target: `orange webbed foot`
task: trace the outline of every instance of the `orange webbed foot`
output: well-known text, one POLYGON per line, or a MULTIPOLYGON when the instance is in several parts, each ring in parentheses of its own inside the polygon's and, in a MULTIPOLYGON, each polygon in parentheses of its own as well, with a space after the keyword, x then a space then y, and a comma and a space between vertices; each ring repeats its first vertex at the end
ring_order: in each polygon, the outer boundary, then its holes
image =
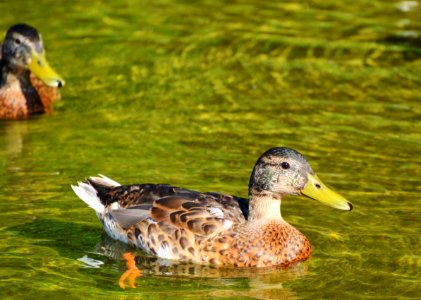
POLYGON ((126 278, 128 281, 128 283, 131 288, 135 288, 135 279, 142 276, 141 272, 136 266, 135 259, 134 261, 135 257, 132 253, 128 252, 123 254, 123 258, 126 260, 126 264, 127 268, 126 272, 120 277, 119 282, 120 287, 124 290, 126 286, 125 283, 126 278))

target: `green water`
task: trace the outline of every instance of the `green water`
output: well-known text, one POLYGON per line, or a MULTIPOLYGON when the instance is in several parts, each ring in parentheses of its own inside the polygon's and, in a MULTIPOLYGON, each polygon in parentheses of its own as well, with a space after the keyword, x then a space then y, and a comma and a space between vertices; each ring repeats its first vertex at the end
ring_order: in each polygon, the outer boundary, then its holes
POLYGON ((37 27, 43 35, 49 61, 66 80, 67 85, 62 90, 62 101, 55 105, 53 114, 18 122, 0 121, 0 299, 144 298, 149 299, 221 298, 260 299, 340 299, 421 298, 421 208, 421 4, 417 1, 291 1, 286 3, 269 1, 146 1, 128 0, 109 4, 98 1, 0 1, 0 34, 14 23, 25 22, 37 27), (167 183, 203 191, 218 191, 246 197, 249 174, 257 157, 268 148, 281 145, 301 151, 322 179, 354 203, 353 212, 341 212, 303 198, 289 197, 281 204, 284 218, 304 233, 314 246, 311 260, 287 270, 239 270, 180 265, 158 260, 137 252, 137 265, 144 271, 135 289, 121 290, 117 281, 126 269, 121 256, 126 246, 107 240, 93 211, 75 196, 69 185, 90 175, 102 173, 122 183, 167 183), (96 268, 78 260, 85 256, 103 264, 96 268))

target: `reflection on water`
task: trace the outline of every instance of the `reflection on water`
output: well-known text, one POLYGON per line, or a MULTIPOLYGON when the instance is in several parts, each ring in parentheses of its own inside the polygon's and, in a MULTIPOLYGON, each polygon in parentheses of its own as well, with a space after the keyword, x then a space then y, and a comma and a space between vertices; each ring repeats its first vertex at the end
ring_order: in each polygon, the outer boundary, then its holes
MULTIPOLYGON (((225 287, 224 291, 213 291, 210 295, 217 296, 241 296, 256 297, 264 299, 279 299, 280 296, 287 299, 296 299, 295 293, 290 289, 284 287, 284 283, 299 278, 307 273, 307 264, 303 263, 295 265, 289 268, 246 268, 242 269, 234 268, 220 268, 211 266, 183 263, 157 258, 147 254, 141 250, 133 248, 121 242, 114 240, 104 233, 101 240, 95 247, 94 251, 90 251, 78 260, 83 263, 85 268, 97 268, 104 265, 106 258, 110 258, 114 261, 123 261, 123 253, 132 253, 135 257, 136 266, 141 270, 142 276, 156 278, 163 277, 199 279, 201 280, 210 279, 214 279, 209 284, 215 287, 225 287), (243 291, 230 290, 229 287, 236 285, 236 279, 243 280, 243 291)), ((116 263, 120 277, 124 273, 125 269, 122 265, 116 263)), ((143 285, 141 277, 136 280, 137 288, 141 289, 143 285)))
POLYGON ((10 156, 16 154, 22 153, 24 135, 26 134, 27 130, 27 122, 7 122, 2 128, 3 133, 1 134, 4 138, 4 142, 1 144, 5 145, 6 155, 10 156))

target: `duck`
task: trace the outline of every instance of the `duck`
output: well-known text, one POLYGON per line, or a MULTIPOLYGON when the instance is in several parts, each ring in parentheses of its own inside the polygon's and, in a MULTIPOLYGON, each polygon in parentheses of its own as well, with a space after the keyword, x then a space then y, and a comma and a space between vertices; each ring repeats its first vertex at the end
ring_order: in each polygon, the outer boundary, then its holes
POLYGON ((311 254, 311 246, 309 240, 298 230, 284 220, 281 214, 281 202, 285 195, 302 195, 340 210, 350 211, 354 206, 342 196, 326 186, 314 172, 302 154, 288 147, 274 147, 263 153, 256 162, 250 177, 248 189, 248 199, 216 192, 200 192, 165 184, 140 184, 122 185, 103 175, 89 177, 76 185, 71 186, 76 195, 95 211, 103 227, 109 236, 160 258, 190 263, 220 266, 249 267, 287 267, 308 259, 311 254))
POLYGON ((58 89, 65 85, 65 82, 48 63, 41 35, 34 27, 26 24, 17 24, 10 27, 7 32, 0 52, 0 119, 24 119, 30 115, 50 112, 52 103, 60 99, 60 94, 58 89))

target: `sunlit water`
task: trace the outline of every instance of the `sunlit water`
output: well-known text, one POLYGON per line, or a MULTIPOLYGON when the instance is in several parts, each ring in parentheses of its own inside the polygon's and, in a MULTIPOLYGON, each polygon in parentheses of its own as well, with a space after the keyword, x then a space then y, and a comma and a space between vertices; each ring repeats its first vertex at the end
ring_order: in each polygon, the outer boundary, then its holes
POLYGON ((253 1, 121 1, 114 4, 80 1, 43 2, 39 1, 0 1, 0 29, 3 33, 12 23, 25 22, 36 26, 42 33, 50 62, 66 80, 61 102, 56 105, 53 114, 19 122, 0 121, 0 298, 14 299, 31 298, 212 298, 308 299, 321 298, 418 298, 421 294, 420 212, 421 178, 421 4, 417 1, 295 1, 284 3, 253 1), (69 185, 90 175, 102 173, 122 183, 161 182, 204 191, 218 191, 246 197, 248 179, 255 160, 267 148, 280 145, 289 146, 302 152, 322 179, 344 195, 354 204, 353 212, 341 212, 303 198, 289 197, 282 202, 282 213, 285 219, 303 232, 314 246, 312 259, 289 269, 236 270, 176 264, 137 253, 137 265, 144 271, 135 289, 120 290, 118 279, 126 269, 121 255, 127 248, 106 238, 94 212, 75 196, 69 185))

